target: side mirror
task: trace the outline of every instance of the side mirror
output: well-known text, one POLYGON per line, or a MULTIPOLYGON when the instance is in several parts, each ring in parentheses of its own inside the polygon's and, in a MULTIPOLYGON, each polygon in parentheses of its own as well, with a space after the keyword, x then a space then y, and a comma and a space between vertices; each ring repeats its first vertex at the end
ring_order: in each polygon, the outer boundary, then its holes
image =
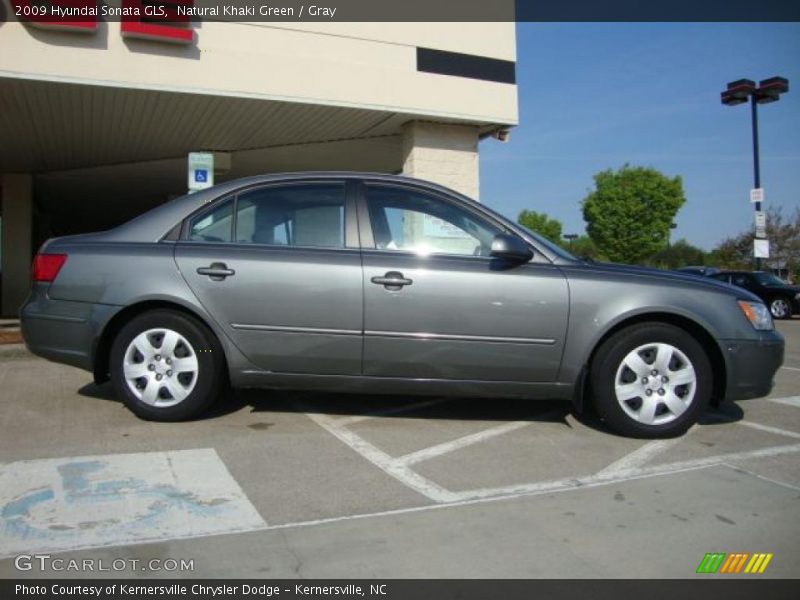
POLYGON ((510 234, 500 233, 495 236, 492 242, 491 249, 491 256, 517 262, 528 262, 533 256, 533 252, 525 242, 518 237, 510 234))

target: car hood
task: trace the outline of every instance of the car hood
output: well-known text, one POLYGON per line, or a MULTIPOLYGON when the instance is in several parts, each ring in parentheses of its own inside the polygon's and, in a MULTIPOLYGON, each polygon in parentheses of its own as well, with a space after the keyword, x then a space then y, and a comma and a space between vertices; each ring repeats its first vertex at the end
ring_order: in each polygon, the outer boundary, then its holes
POLYGON ((626 275, 632 278, 644 278, 666 283, 673 286, 691 287, 711 290, 719 292, 724 292, 742 299, 763 302, 757 296, 743 288, 719 281, 715 279, 699 275, 663 270, 654 268, 613 263, 587 262, 586 266, 591 269, 618 275, 626 275))

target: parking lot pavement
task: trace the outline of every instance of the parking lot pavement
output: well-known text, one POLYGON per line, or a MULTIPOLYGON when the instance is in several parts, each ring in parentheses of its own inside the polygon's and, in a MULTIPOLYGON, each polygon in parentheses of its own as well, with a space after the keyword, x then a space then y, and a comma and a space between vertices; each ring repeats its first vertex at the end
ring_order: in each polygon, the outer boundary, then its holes
MULTIPOLYGON (((787 339, 786 361, 771 397, 713 409, 686 436, 673 440, 645 441, 615 437, 594 419, 574 416, 564 404, 488 400, 355 396, 247 391, 232 395, 204 420, 165 425, 138 420, 113 398, 109 387, 92 385, 90 374, 14 352, 0 353, 0 520, 0 577, 41 576, 37 570, 17 572, 12 557, 22 552, 45 552, 65 558, 193 558, 195 577, 691 577, 706 552, 767 552, 775 554, 763 576, 797 577, 800 556, 800 319, 778 324, 787 339)), ((174 576, 180 573, 125 571, 105 575, 174 576)), ((57 573, 81 578, 87 573, 57 573)))

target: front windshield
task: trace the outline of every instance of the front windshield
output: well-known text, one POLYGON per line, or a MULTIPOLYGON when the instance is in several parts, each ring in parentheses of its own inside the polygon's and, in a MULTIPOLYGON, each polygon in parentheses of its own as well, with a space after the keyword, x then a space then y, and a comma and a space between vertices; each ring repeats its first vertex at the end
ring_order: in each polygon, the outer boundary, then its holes
POLYGON ((760 285, 787 285, 783 280, 772 274, 768 273, 759 272, 754 274, 754 276, 760 285))

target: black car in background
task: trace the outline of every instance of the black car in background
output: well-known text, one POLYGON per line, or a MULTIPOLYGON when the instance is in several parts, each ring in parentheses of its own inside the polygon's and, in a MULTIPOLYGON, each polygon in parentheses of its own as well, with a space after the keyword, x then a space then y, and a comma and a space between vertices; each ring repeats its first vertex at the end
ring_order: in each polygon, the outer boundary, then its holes
POLYGON ((711 276, 715 274, 721 272, 719 268, 708 266, 686 266, 677 269, 677 271, 689 274, 701 276, 711 276))
POLYGON ((790 285, 771 273, 760 271, 751 272, 743 271, 723 271, 709 276, 715 279, 744 288, 758 296, 767 304, 773 317, 777 319, 788 319, 794 314, 800 313, 800 286, 790 285))

